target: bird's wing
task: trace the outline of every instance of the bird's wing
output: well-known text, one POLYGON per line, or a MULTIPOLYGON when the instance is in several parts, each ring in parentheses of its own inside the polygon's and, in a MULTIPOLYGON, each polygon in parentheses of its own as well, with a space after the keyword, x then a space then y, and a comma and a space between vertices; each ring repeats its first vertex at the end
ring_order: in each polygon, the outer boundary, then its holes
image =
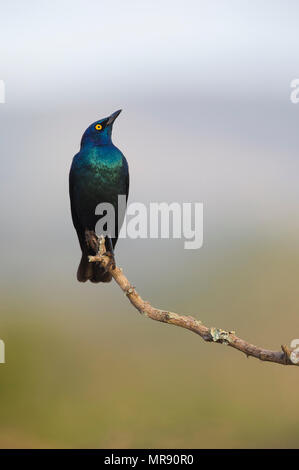
POLYGON ((73 224, 76 230, 81 248, 83 252, 83 248, 85 244, 84 241, 84 231, 81 225, 78 217, 76 211, 74 204, 74 180, 72 171, 72 167, 69 176, 69 190, 71 209, 72 218, 73 224))
POLYGON ((129 189, 129 173, 127 174, 126 183, 126 203, 128 199, 129 189))

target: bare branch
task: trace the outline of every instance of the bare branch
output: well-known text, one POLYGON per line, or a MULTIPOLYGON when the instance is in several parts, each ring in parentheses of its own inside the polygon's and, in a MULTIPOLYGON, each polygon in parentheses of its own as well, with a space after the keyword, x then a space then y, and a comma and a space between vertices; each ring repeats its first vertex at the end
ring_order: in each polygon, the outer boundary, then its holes
POLYGON ((236 336, 234 331, 228 331, 217 328, 209 328, 193 317, 155 308, 148 302, 143 300, 136 290, 123 273, 122 269, 114 265, 111 261, 111 257, 106 254, 104 237, 100 238, 100 248, 97 256, 89 256, 89 262, 100 262, 105 269, 110 272, 115 281, 126 295, 134 307, 141 313, 153 320, 178 326, 192 331, 200 336, 205 342, 213 342, 227 345, 244 353, 247 357, 251 356, 261 360, 286 365, 290 365, 299 366, 292 356, 292 351, 285 345, 281 345, 282 351, 274 351, 265 349, 254 345, 236 336))

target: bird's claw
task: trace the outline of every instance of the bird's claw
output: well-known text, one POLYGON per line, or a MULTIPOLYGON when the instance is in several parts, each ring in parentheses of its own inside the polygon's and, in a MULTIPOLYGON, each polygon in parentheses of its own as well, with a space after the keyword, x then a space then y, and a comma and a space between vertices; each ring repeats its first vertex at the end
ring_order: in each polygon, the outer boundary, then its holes
POLYGON ((116 267, 116 264, 114 256, 114 254, 108 251, 109 252, 105 252, 103 256, 105 256, 109 258, 109 260, 107 264, 106 269, 108 269, 109 271, 110 267, 113 271, 116 267))

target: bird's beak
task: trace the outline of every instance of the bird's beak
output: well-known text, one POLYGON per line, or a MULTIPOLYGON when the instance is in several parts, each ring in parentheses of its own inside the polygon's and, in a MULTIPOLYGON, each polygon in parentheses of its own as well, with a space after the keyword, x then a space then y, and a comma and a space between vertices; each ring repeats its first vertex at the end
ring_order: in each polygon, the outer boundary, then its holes
POLYGON ((113 123, 117 117, 118 117, 122 110, 120 109, 109 116, 107 125, 109 125, 113 124, 113 123))

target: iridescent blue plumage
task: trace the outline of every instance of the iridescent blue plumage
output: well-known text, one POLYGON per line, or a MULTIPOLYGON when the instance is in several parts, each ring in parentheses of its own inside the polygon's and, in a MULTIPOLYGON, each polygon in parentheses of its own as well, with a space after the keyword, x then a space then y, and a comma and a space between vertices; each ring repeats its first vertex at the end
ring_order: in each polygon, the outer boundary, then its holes
MULTIPOLYGON (((111 137, 113 122, 121 111, 117 111, 107 118, 97 121, 89 126, 82 137, 80 151, 73 159, 70 172, 69 183, 72 217, 82 251, 82 257, 77 274, 78 280, 84 282, 88 279, 93 282, 107 282, 111 280, 111 276, 104 271, 99 264, 88 263, 88 255, 93 254, 97 251, 98 245, 95 228, 100 216, 95 214, 96 208, 99 203, 109 203, 113 205, 115 212, 115 235, 111 240, 111 251, 117 242, 119 229, 118 224, 119 219, 118 208, 118 195, 124 195, 128 198, 129 182, 129 174, 127 161, 119 149, 113 145, 111 137)), ((106 239, 106 248, 109 249, 110 239, 106 239)))

